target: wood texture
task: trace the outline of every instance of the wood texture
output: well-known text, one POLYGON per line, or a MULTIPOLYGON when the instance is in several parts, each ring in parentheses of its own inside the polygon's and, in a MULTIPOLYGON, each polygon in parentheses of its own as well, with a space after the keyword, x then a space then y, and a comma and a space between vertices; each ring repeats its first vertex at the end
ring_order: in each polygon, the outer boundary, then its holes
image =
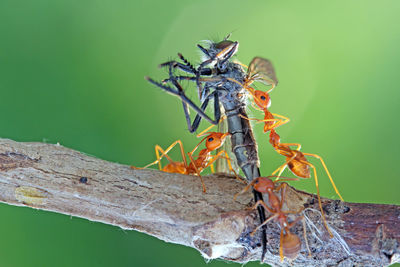
MULTIPOLYGON (((207 258, 220 258, 241 263, 259 260, 261 255, 260 236, 256 234, 253 238, 250 234, 257 225, 257 213, 250 209, 252 198, 251 193, 243 194, 233 201, 233 196, 245 186, 230 175, 222 174, 204 177, 207 193, 203 194, 199 177, 165 173, 154 170, 132 170, 128 166, 104 161, 58 145, 35 143, 20 143, 5 139, 0 139, 0 201, 13 205, 26 206, 80 217, 146 233, 168 242, 177 243, 196 248, 207 258)), ((292 230, 302 239, 302 247, 299 257, 291 263, 287 258, 281 263, 279 257, 279 227, 274 221, 267 224, 268 251, 264 262, 276 266, 387 266, 400 260, 400 207, 392 205, 364 204, 342 202, 335 200, 323 199, 324 209, 334 237, 330 238, 322 223, 315 195, 299 191, 288 187, 286 210, 302 210, 306 227, 306 235, 311 248, 312 256, 308 257, 303 234, 303 223, 298 223, 292 230)))

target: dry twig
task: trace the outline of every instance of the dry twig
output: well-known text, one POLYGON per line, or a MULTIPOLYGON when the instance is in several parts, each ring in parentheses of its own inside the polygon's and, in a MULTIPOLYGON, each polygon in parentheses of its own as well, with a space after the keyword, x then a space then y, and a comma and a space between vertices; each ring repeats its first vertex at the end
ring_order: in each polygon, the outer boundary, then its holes
MULTIPOLYGON (((216 175, 204 177, 208 192, 203 194, 198 177, 164 173, 153 170, 133 170, 126 166, 97 159, 58 145, 35 143, 20 143, 5 139, 0 139, 0 201, 13 205, 26 206, 80 217, 150 234, 168 242, 176 243, 196 248, 207 258, 219 258, 242 263, 259 260, 261 255, 260 236, 251 237, 250 233, 257 225, 256 213, 248 208, 252 198, 250 193, 240 196, 237 201, 233 201, 233 195, 242 189, 244 185, 228 175, 216 175)), ((287 209, 294 210, 305 207, 303 214, 305 218, 307 235, 313 255, 309 258, 304 243, 299 257, 292 264, 286 259, 282 264, 279 259, 279 230, 277 224, 272 222, 267 225, 268 249, 265 262, 277 266, 287 266, 291 264, 298 266, 386 266, 400 261, 400 207, 392 205, 346 203, 335 200, 323 199, 323 203, 329 224, 335 236, 330 239, 322 224, 315 196, 289 187, 287 197, 287 209)), ((303 238, 303 224, 299 223, 292 231, 303 238)))

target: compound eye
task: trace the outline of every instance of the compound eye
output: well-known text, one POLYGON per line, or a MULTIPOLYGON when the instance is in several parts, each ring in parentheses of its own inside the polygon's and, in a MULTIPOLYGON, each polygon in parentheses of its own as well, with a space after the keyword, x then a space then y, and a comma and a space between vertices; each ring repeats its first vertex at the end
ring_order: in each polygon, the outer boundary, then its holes
POLYGON ((222 50, 226 48, 234 43, 233 41, 225 40, 223 41, 222 41, 218 43, 217 43, 215 47, 218 49, 221 49, 222 50))
POLYGON ((260 98, 262 99, 260 100, 266 100, 266 98, 263 94, 260 98))
POLYGON ((208 137, 208 142, 211 142, 215 140, 213 139, 215 138, 211 137, 209 139, 208 137))

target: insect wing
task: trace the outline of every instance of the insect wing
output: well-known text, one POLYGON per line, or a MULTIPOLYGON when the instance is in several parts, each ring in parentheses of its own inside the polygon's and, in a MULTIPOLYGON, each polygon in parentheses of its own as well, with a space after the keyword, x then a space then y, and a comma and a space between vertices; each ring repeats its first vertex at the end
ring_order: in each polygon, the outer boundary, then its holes
MULTIPOLYGON (((231 142, 230 138, 226 138, 224 143, 216 152, 218 153, 223 150, 227 152, 230 159, 231 159, 230 162, 233 169, 236 173, 239 173, 239 166, 237 165, 236 156, 233 154, 232 149, 231 142)), ((230 172, 227 160, 224 158, 219 158, 216 162, 215 167, 215 171, 218 173, 228 173, 230 172)), ((216 131, 223 133, 227 132, 228 130, 227 120, 222 120, 218 125, 218 130, 216 131)))
POLYGON ((250 80, 262 82, 267 85, 277 85, 278 81, 276 77, 275 70, 270 60, 259 57, 255 57, 250 63, 248 70, 248 75, 250 80))

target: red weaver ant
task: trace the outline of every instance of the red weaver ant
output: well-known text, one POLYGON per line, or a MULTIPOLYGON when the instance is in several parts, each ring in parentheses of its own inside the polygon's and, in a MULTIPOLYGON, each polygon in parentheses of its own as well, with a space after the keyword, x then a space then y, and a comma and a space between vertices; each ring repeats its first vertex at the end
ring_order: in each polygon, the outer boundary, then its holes
POLYGON ((318 178, 315 166, 308 161, 305 156, 310 156, 320 160, 326 172, 335 191, 341 200, 343 200, 322 158, 318 154, 304 153, 300 152, 301 145, 297 143, 280 143, 280 136, 276 133, 275 128, 288 122, 289 122, 289 119, 283 116, 271 113, 268 109, 271 103, 269 93, 274 88, 277 83, 273 69, 271 64, 268 60, 260 58, 256 58, 249 64, 248 73, 242 85, 253 97, 254 102, 253 106, 258 109, 264 112, 264 120, 252 118, 245 118, 247 119, 265 123, 264 128, 264 132, 270 131, 270 136, 269 141, 277 153, 286 157, 286 162, 271 174, 274 175, 279 171, 277 181, 287 165, 296 176, 303 178, 310 178, 310 167, 313 169, 315 182, 317 190, 318 201, 324 224, 331 237, 333 236, 327 225, 320 198, 318 182, 318 178), (249 86, 255 81, 260 81, 268 84, 268 82, 273 86, 266 92, 255 90, 249 86), (295 149, 291 149, 290 146, 295 146, 295 149), (274 118, 279 116, 279 119, 274 118))
MULTIPOLYGON (((269 206, 263 201, 257 201, 251 209, 256 209, 260 204, 273 215, 266 220, 253 231, 250 235, 254 235, 256 231, 260 229, 270 221, 274 219, 279 223, 281 228, 280 237, 280 249, 279 249, 281 261, 286 257, 292 260, 298 256, 301 248, 301 243, 300 239, 297 235, 290 232, 290 230, 299 220, 303 219, 303 216, 298 217, 290 223, 288 221, 287 214, 296 214, 300 212, 282 211, 285 196, 285 192, 287 184, 283 183, 276 187, 275 183, 268 177, 277 177, 275 176, 270 176, 266 177, 259 177, 255 179, 240 192, 235 195, 234 200, 238 195, 248 191, 252 187, 259 192, 268 194, 268 202, 269 206), (274 193, 280 190, 281 194, 280 198, 274 193)), ((306 235, 304 221, 303 222, 304 237, 310 257, 311 255, 306 235)), ((280 181, 299 180, 296 178, 285 178, 280 181)))
POLYGON ((214 126, 212 125, 196 136, 200 137, 207 134, 191 152, 187 152, 191 163, 188 164, 186 158, 182 142, 178 140, 172 143, 168 148, 164 150, 158 145, 155 146, 155 151, 157 160, 141 168, 130 166, 134 169, 144 169, 156 164, 159 164, 159 170, 171 173, 190 174, 195 174, 200 177, 204 193, 207 191, 203 180, 200 174, 206 168, 210 167, 212 172, 214 172, 213 165, 212 165, 218 158, 225 158, 228 164, 229 170, 233 172, 238 180, 243 181, 238 176, 232 167, 230 162, 231 160, 226 151, 222 150, 215 155, 211 155, 211 152, 221 147, 229 133, 206 132, 214 126), (182 158, 182 162, 172 160, 168 155, 170 150, 178 144, 180 148, 182 158), (194 153, 203 141, 207 141, 205 143, 206 148, 200 150, 197 156, 193 156, 194 153), (170 162, 162 168, 161 160, 164 156, 170 162))

